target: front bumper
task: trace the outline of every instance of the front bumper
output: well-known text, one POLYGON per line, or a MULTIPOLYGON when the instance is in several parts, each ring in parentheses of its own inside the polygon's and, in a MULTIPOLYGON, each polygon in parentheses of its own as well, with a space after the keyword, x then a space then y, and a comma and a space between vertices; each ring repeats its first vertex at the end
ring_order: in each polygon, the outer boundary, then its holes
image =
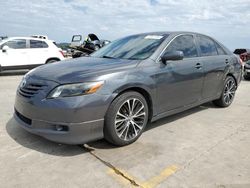
POLYGON ((21 117, 20 119, 20 113, 15 110, 14 117, 14 118, 20 126, 29 132, 43 137, 49 140, 60 143, 69 144, 81 144, 96 140, 103 138, 103 119, 96 120, 87 122, 77 123, 71 123, 51 122, 33 119, 29 119, 32 121, 32 124, 28 124, 27 122, 23 121, 24 115, 22 119, 21 117), (67 129, 58 131, 55 126, 60 126, 67 127, 67 129))
POLYGON ((18 90, 16 96, 14 118, 22 128, 34 134, 39 135, 49 140, 61 143, 72 144, 81 144, 102 138, 103 138, 104 117, 109 106, 112 100, 112 96, 108 95, 94 94, 82 96, 53 99, 46 99, 46 91, 42 91, 30 98, 24 97, 18 90))

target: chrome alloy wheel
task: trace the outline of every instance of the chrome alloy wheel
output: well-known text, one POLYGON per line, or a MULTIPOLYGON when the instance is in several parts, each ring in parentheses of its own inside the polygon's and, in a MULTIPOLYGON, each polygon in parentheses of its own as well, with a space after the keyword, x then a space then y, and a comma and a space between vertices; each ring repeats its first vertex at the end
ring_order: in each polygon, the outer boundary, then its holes
POLYGON ((227 105, 231 104, 233 100, 235 93, 236 89, 236 85, 234 80, 233 79, 229 79, 226 84, 223 95, 224 101, 227 105))
POLYGON ((121 139, 125 141, 128 141, 133 139, 137 137, 137 135, 141 132, 146 121, 146 117, 145 107, 144 105, 139 99, 135 98, 131 98, 127 100, 120 106, 120 107, 115 117, 115 128, 117 136, 121 139))

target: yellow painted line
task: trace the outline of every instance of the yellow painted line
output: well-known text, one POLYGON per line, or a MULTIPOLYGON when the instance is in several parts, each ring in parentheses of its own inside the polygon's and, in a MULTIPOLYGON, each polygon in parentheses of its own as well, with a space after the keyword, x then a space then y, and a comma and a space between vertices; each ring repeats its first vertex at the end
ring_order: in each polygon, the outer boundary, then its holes
MULTIPOLYGON (((160 184, 161 183, 166 179, 173 174, 179 169, 177 166, 173 165, 164 169, 160 174, 156 176, 151 178, 148 180, 144 182, 141 181, 137 179, 133 176, 132 176, 123 170, 119 169, 119 171, 123 173, 124 175, 125 176, 131 180, 132 180, 141 187, 146 188, 153 188, 160 184)), ((122 184, 127 186, 131 185, 131 181, 130 183, 128 180, 121 176, 116 173, 113 169, 109 169, 107 173, 110 175, 111 175, 118 181, 122 184)), ((134 186, 132 186, 132 187, 136 187, 134 186)))
POLYGON ((178 170, 178 167, 174 165, 173 165, 169 167, 168 167, 165 169, 158 175, 150 179, 142 184, 142 187, 147 188, 153 188, 160 184, 162 182, 167 178, 173 174, 178 170))

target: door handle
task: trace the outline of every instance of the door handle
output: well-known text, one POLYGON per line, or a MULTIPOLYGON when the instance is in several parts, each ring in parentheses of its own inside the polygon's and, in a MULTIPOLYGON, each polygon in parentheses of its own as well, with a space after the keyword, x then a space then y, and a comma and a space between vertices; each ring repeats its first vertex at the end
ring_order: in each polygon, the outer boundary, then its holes
POLYGON ((198 62, 195 66, 196 69, 201 69, 202 67, 203 66, 199 63, 198 62))
POLYGON ((225 63, 228 64, 229 63, 228 59, 225 59, 225 63))

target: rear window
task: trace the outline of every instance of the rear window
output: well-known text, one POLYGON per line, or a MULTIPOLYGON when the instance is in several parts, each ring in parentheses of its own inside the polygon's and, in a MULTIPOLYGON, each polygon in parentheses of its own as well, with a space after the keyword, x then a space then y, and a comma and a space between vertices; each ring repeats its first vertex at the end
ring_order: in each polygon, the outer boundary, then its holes
POLYGON ((48 46, 46 42, 37 40, 30 40, 30 48, 48 48, 48 46))
POLYGON ((226 55, 226 53, 222 47, 217 43, 215 43, 217 48, 218 54, 221 55, 226 55))

